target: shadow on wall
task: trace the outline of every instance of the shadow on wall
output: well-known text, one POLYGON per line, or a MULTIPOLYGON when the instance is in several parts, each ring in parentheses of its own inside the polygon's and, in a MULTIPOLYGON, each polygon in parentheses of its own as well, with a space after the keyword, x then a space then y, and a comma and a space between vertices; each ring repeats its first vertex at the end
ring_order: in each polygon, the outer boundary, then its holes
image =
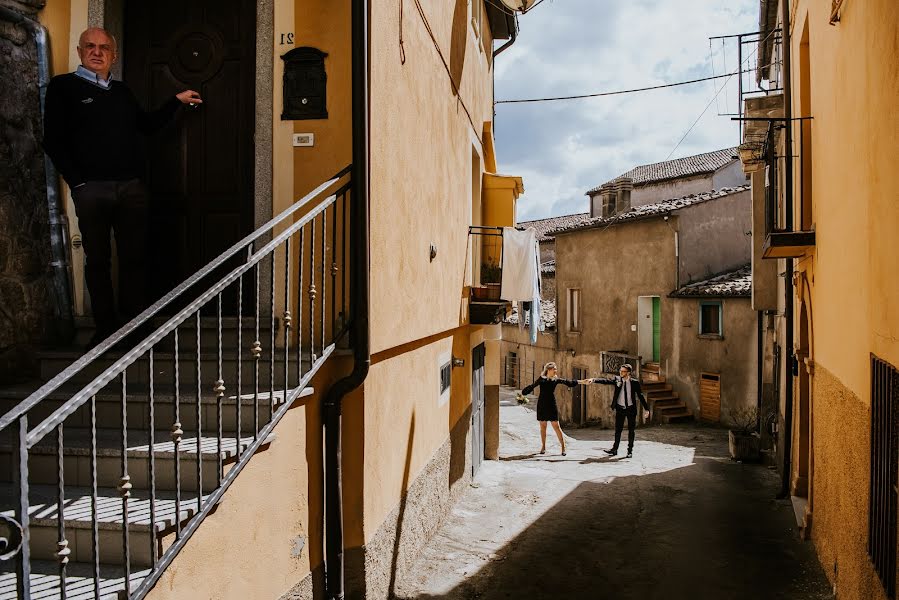
POLYGON ((400 547, 401 542, 408 495, 406 491, 409 487, 412 453, 415 431, 416 416, 414 411, 412 412, 407 442, 407 447, 402 484, 403 493, 400 503, 391 565, 389 591, 388 598, 393 598, 395 594, 400 547))
POLYGON ((716 457, 696 456, 692 464, 661 473, 627 476, 604 482, 584 481, 503 548, 492 561, 444 595, 414 595, 417 600, 544 598, 639 600, 658 598, 692 600, 703 598, 808 600, 830 598, 829 586, 811 547, 788 535, 794 526, 790 507, 775 503, 776 479, 765 470, 722 462, 716 457))
POLYGON ((468 8, 469 0, 456 0, 455 5, 452 24, 450 58, 450 62, 449 66, 451 78, 454 85, 452 92, 455 95, 461 86, 467 47, 468 19, 468 8))
POLYGON ((452 491, 454 485, 459 481, 466 476, 466 470, 468 466, 469 437, 472 408, 469 403, 462 415, 455 424, 451 426, 450 441, 449 488, 452 491))

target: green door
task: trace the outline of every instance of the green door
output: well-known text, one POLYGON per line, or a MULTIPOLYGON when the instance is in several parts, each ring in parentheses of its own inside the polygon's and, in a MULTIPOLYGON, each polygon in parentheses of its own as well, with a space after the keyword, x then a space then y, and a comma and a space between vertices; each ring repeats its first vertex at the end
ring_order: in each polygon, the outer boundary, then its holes
POLYGON ((653 353, 653 362, 660 362, 660 298, 655 296, 652 300, 653 353))

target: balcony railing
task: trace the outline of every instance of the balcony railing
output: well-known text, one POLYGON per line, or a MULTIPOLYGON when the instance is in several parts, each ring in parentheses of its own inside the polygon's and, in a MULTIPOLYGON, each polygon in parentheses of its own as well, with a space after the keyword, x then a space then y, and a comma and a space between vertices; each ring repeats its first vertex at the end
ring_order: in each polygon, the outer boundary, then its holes
POLYGON ((473 269, 469 301, 469 321, 473 324, 491 324, 500 323, 511 312, 511 303, 501 299, 501 291, 503 260, 503 231, 501 227, 479 226, 469 226, 469 235, 473 269))
POLYGON ((616 351, 601 351, 601 367, 603 374, 612 375, 618 375, 621 368, 624 364, 630 364, 634 369, 634 377, 638 380, 642 380, 642 361, 641 357, 627 354, 626 352, 616 351))
POLYGON ((308 394, 310 382, 349 328, 348 227, 352 188, 348 167, 214 260, 113 335, 56 376, 0 418, 0 456, 13 480, 0 520, 7 530, 0 552, 0 596, 24 599, 119 595, 129 599, 143 599, 256 452, 270 441, 274 428, 297 399, 308 394))

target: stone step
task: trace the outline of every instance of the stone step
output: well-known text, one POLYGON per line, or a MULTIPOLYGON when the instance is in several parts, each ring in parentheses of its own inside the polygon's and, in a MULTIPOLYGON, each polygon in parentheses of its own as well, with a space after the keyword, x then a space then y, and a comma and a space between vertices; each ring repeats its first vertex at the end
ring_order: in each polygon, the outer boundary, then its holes
MULTIPOLYGON (((155 431, 153 450, 155 484, 156 490, 175 490, 176 484, 175 468, 177 460, 182 491, 196 491, 198 486, 197 463, 200 462, 202 472, 201 483, 204 491, 213 490, 218 482, 220 456, 224 473, 237 458, 254 440, 251 434, 238 439, 223 436, 219 453, 217 436, 204 433, 198 438, 195 431, 185 430, 178 446, 177 458, 170 430, 155 431)), ((81 428, 65 428, 64 433, 63 462, 64 466, 64 481, 69 485, 80 487, 91 487, 90 430, 81 428)), ((117 487, 122 475, 122 458, 121 429, 97 429, 97 469, 98 487, 117 487)), ((55 485, 57 481, 57 453, 55 433, 51 433, 29 450, 29 484, 34 485, 55 485)), ((150 437, 148 431, 129 430, 127 443, 128 473, 133 489, 149 489, 150 437)), ((5 432, 0 439, 0 482, 12 482, 14 447, 10 432, 5 432)), ((265 443, 269 444, 275 439, 272 435, 265 443)))
MULTIPOLYGON (((124 575, 123 568, 119 566, 100 564, 99 597, 95 594, 93 564, 70 562, 67 567, 66 600, 121 600, 124 594, 124 575)), ((55 561, 31 560, 31 600, 58 600, 62 597, 60 587, 59 564, 55 561)), ((0 562, 0 600, 17 599, 16 587, 15 561, 0 562)), ((130 589, 134 591, 150 573, 149 569, 132 569, 130 577, 130 589)))
POLYGON ((653 403, 657 403, 671 401, 679 401, 681 396, 676 392, 664 392, 662 393, 649 395, 648 393, 646 398, 653 403))
POLYGON ((671 385, 667 383, 663 382, 649 382, 643 384, 643 390, 646 394, 662 392, 669 392, 673 389, 671 385))
POLYGON ((683 410, 687 410, 687 406, 681 401, 670 401, 664 405, 660 406, 656 404, 654 409, 661 415, 672 414, 683 410))
MULTIPOLYGON (((233 382, 236 378, 237 368, 240 362, 242 384, 246 385, 244 392, 252 388, 256 362, 250 351, 250 342, 238 358, 233 348, 223 351, 221 372, 233 382)), ((52 350, 39 353, 41 379, 48 381, 84 355, 77 350, 52 350)), ((118 351, 110 351, 85 366, 80 372, 73 376, 70 382, 84 384, 91 382, 125 354, 118 351)), ((174 352, 154 351, 154 383, 173 385, 175 375, 174 352)), ((178 349, 178 380, 181 385, 196 385, 197 355, 192 351, 178 349)), ((210 386, 218 378, 219 368, 218 352, 200 351, 200 378, 210 386)), ((149 359, 146 353, 127 369, 127 381, 131 384, 149 384, 149 359)), ((265 350, 258 363, 260 385, 270 381, 272 371, 270 355, 265 350)), ((283 384, 285 371, 284 348, 275 350, 274 380, 283 384)), ((292 348, 288 355, 288 369, 291 381, 296 382, 297 366, 296 353, 292 348)), ((308 352, 304 352, 302 368, 304 372, 309 368, 310 357, 308 352)))
MULTIPOLYGON (((121 418, 121 393, 113 388, 121 386, 114 383, 96 395, 97 423, 101 426, 119 422, 121 418)), ((172 388, 167 386, 154 390, 153 408, 155 428, 168 431, 175 422, 175 396, 172 388)), ((149 393, 145 388, 129 392, 127 399, 128 429, 144 430, 149 428, 149 393)), ((32 428, 48 417, 81 388, 67 384, 51 394, 29 413, 29 423, 32 428)), ((179 419, 183 429, 195 431, 197 420, 196 389, 183 390, 179 396, 179 419)), ((218 412, 217 397, 210 386, 201 395, 201 423, 203 431, 218 431, 218 412)), ((266 381, 265 391, 259 392, 257 419, 260 428, 268 422, 272 408, 269 398, 273 396, 275 409, 282 405, 285 397, 282 388, 276 388, 274 395, 270 395, 266 381)), ((0 415, 12 409, 27 396, 26 391, 34 388, 27 385, 0 389, 0 415)), ((222 400, 222 430, 226 433, 236 432, 237 414, 236 395, 226 395, 222 400)), ((248 393, 241 396, 241 433, 255 432, 254 413, 254 393, 248 393)), ((90 403, 86 402, 65 420, 65 427, 90 427, 90 403)), ((314 394, 313 388, 305 388, 300 394, 300 399, 314 394)))
MULTIPOLYGON (((152 522, 150 493, 145 490, 132 490, 128 503, 129 559, 133 568, 151 567, 154 559, 170 545, 177 522, 183 526, 199 511, 196 493, 181 494, 179 507, 175 492, 157 491, 153 500, 152 522)), ((33 560, 55 560, 58 549, 58 492, 56 486, 32 486, 29 491, 29 514, 30 549, 33 560)), ((92 523, 92 496, 89 488, 65 487, 64 498, 65 537, 72 562, 93 563, 92 523)), ((116 488, 99 488, 97 495, 98 548, 101 564, 124 565, 123 538, 123 500, 116 488)), ((0 506, 7 507, 16 505, 17 497, 14 486, 0 484, 0 506)), ((4 510, 3 515, 14 517, 13 510, 4 510)))
POLYGON ((662 420, 666 423, 673 423, 693 421, 694 417, 693 413, 688 409, 684 408, 676 412, 661 415, 662 420))

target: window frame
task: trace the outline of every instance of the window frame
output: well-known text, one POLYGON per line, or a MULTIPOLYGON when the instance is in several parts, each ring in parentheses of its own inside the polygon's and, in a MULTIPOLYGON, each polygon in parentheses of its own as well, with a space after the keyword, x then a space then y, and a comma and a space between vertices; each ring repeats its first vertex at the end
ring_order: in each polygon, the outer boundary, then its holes
POLYGON ((723 326, 723 301, 719 300, 708 300, 706 301, 700 301, 698 307, 698 336, 702 338, 711 339, 721 339, 724 337, 723 326), (707 306, 713 306, 718 308, 718 329, 717 333, 706 332, 704 326, 705 324, 703 315, 704 313, 703 308, 707 306))
POLYGON ((582 293, 582 288, 567 288, 567 324, 569 333, 580 333, 583 328, 581 307, 582 293))

